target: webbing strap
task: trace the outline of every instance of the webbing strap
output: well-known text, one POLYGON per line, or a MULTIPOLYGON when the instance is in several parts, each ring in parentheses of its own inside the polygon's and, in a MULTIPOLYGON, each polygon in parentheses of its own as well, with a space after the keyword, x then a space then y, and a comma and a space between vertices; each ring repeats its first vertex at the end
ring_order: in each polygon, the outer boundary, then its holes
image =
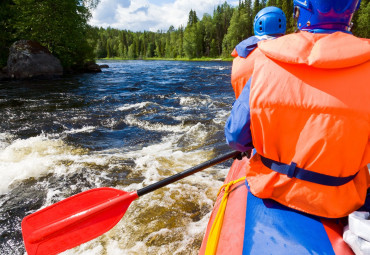
POLYGON ((340 186, 345 184, 349 182, 355 178, 359 171, 353 175, 345 177, 339 177, 322 174, 307 170, 302 168, 296 167, 296 163, 293 162, 289 165, 276 161, 266 158, 260 155, 263 164, 270 169, 279 173, 287 175, 290 178, 295 178, 306 181, 318 184, 329 186, 340 186))
POLYGON ((221 186, 217 195, 218 196, 224 187, 224 192, 223 197, 216 216, 211 228, 208 238, 205 253, 205 255, 212 255, 216 254, 220 235, 222 227, 227 202, 229 193, 230 193, 230 188, 233 184, 237 183, 246 179, 245 175, 244 177, 238 179, 230 182, 221 186))

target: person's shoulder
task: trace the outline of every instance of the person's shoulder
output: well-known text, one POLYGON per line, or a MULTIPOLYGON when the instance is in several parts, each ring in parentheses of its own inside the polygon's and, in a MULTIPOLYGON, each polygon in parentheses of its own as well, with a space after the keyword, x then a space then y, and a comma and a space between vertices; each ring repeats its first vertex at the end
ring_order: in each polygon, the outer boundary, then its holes
POLYGON ((262 40, 258 37, 256 36, 252 36, 248 38, 239 43, 235 48, 238 54, 238 56, 245 58, 257 47, 257 43, 262 40))
POLYGON ((283 36, 273 41, 269 40, 262 41, 258 43, 258 49, 266 56, 277 61, 279 61, 290 64, 303 64, 317 68, 331 69, 344 68, 362 64, 370 59, 370 47, 369 40, 367 39, 357 37, 351 34, 339 31, 335 31, 332 33, 315 33, 304 31, 283 36))

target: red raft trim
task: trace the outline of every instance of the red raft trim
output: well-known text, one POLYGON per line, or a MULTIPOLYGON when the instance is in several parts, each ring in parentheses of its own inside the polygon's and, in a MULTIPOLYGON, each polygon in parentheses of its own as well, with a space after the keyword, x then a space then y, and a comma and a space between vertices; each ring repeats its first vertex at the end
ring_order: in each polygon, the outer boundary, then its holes
MULTIPOLYGON (((217 253, 219 255, 228 255, 233 254, 237 255, 243 253, 244 234, 245 228, 245 215, 246 211, 248 190, 246 185, 243 181, 232 185, 224 218, 224 226, 233 226, 230 228, 226 228, 222 230, 219 241, 217 253)), ((350 247, 345 243, 342 237, 343 231, 343 225, 340 219, 326 219, 322 218, 321 221, 336 255, 352 255, 354 254, 350 247)), ((244 176, 249 162, 248 158, 243 158, 243 161, 236 160, 234 161, 224 182, 225 184, 238 179, 244 176)), ((205 254, 208 237, 210 231, 214 220, 217 214, 224 193, 222 190, 216 200, 206 231, 199 253, 199 255, 205 254)))
MULTIPOLYGON (((217 254, 242 254, 243 248, 244 232, 245 216, 247 201, 247 195, 248 191, 245 182, 240 182, 231 186, 227 207, 226 207, 223 225, 228 226, 234 226, 231 228, 223 229, 220 236, 218 245, 217 254)), ((244 157, 242 161, 234 160, 230 170, 224 182, 226 184, 245 176, 245 170, 248 163, 248 159, 244 157)), ((212 227, 213 222, 217 214, 224 192, 225 191, 221 191, 216 200, 207 228, 199 253, 201 255, 205 254, 206 247, 209 233, 212 227)))

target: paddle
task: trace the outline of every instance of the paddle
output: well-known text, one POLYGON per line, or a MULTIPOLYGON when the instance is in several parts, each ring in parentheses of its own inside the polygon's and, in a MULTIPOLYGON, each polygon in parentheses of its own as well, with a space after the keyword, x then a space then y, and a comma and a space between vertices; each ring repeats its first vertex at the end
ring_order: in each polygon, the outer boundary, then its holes
POLYGON ((22 233, 25 246, 28 254, 31 255, 56 254, 79 245, 95 238, 101 235, 109 230, 118 223, 125 213, 132 201, 141 196, 184 178, 195 173, 234 157, 236 157, 241 152, 233 151, 210 160, 169 177, 158 182, 133 192, 127 192, 112 188, 97 188, 86 191, 73 196, 40 210, 24 218, 22 222, 22 233))

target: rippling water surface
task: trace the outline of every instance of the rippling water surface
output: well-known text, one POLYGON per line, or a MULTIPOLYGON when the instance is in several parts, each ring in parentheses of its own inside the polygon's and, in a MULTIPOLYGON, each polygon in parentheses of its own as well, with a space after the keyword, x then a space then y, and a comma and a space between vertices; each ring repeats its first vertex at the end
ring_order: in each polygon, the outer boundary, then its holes
MULTIPOLYGON (((230 82, 231 62, 129 61, 105 61, 111 67, 98 74, 87 74, 50 81, 30 81, 0 82, 0 254, 25 254, 20 224, 23 217, 39 209, 83 191, 98 187, 111 187, 128 191, 133 191, 229 151, 224 141, 223 128, 234 98, 230 82)), ((221 185, 231 161, 205 170, 140 198, 132 203, 122 220, 110 231, 94 240, 63 253, 64 254, 197 254, 217 191, 221 185)))

